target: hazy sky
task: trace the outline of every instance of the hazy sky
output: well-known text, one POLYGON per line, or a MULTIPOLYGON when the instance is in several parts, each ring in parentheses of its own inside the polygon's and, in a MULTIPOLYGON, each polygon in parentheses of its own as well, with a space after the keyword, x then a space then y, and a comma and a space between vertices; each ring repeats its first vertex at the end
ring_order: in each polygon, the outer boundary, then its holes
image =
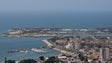
POLYGON ((42 12, 40 11, 45 12, 76 12, 78 11, 83 12, 85 11, 90 12, 94 11, 97 12, 102 11, 100 12, 107 11, 112 11, 112 0, 0 0, 0 12, 42 12))
POLYGON ((9 27, 11 28, 16 26, 17 27, 26 26, 24 27, 29 27, 40 26, 47 27, 49 24, 49 27, 57 26, 58 27, 66 27, 64 26, 73 27, 91 27, 112 27, 111 22, 112 24, 112 0, 0 0, 0 27, 9 27), (32 24, 33 22, 33 26, 32 24), (38 24, 40 25, 37 25, 38 24), (75 25, 77 26, 74 26, 75 25))

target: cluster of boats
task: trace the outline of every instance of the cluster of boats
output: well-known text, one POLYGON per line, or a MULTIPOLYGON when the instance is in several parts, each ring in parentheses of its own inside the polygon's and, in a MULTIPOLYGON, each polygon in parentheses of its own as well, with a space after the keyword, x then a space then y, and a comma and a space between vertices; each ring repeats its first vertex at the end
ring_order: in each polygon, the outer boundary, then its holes
POLYGON ((33 48, 29 48, 27 49, 14 50, 11 50, 7 52, 9 53, 13 53, 17 52, 21 53, 25 53, 25 54, 32 51, 33 52, 39 53, 43 53, 47 50, 45 49, 33 48))

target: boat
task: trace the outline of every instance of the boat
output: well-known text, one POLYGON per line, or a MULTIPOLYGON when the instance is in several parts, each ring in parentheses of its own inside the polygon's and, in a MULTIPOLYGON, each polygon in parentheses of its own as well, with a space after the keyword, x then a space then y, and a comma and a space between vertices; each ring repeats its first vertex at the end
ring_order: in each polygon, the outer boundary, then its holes
POLYGON ((30 49, 35 52, 42 53, 40 52, 44 53, 45 51, 40 49, 34 48, 30 49))

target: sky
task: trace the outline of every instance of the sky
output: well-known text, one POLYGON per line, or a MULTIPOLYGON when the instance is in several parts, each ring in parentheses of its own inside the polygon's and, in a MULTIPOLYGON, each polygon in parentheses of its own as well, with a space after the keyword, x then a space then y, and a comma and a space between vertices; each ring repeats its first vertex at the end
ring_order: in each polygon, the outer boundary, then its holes
POLYGON ((112 0, 0 0, 0 27, 6 28, 9 27, 11 28, 16 26, 17 27, 26 26, 24 27, 29 27, 40 26, 47 27, 49 24, 49 27, 57 26, 58 27, 66 27, 64 26, 73 27, 89 27, 87 26, 94 27, 112 27, 111 22, 112 24, 112 0), (37 25, 38 24, 40 25, 37 25), (77 26, 74 26, 75 25, 77 26))
POLYGON ((108 12, 112 11, 112 0, 0 0, 0 12, 108 12))

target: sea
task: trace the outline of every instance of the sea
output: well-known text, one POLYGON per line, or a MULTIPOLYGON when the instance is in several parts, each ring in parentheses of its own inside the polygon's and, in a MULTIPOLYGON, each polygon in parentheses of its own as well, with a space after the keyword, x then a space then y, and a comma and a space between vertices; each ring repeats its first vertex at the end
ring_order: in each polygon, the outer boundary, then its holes
MULTIPOLYGON (((112 27, 112 12, 67 12, 63 13, 65 12, 59 13, 47 13, 41 12, 43 13, 35 12, 21 12, 15 13, 11 12, 13 13, 0 13, 0 33, 4 33, 8 32, 8 30, 15 28, 40 28, 44 27, 49 28, 103 28, 112 27)), ((38 59, 39 56, 43 56, 48 57, 59 54, 59 52, 51 49, 49 49, 44 53, 40 53, 30 52, 26 54, 22 53, 7 53, 7 51, 12 50, 20 49, 31 48, 37 48, 42 46, 46 46, 46 45, 42 40, 50 38, 50 37, 31 38, 18 38, 4 37, 0 37, 0 62, 5 60, 5 56, 8 60, 15 60, 30 59, 28 58, 33 59, 38 59)))

